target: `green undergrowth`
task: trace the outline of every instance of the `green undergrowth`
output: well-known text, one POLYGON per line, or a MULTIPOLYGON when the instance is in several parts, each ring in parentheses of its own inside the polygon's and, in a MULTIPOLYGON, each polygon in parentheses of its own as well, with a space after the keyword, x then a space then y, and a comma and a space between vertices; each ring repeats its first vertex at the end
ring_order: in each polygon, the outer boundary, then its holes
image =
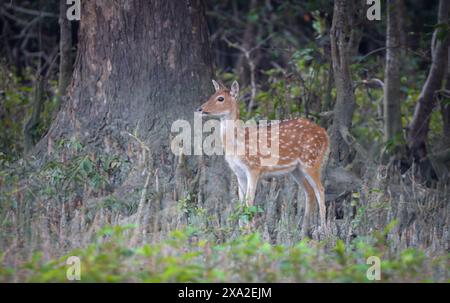
POLYGON ((189 229, 173 231, 170 236, 164 241, 133 248, 129 246, 129 240, 133 233, 133 226, 111 226, 103 229, 98 233, 96 241, 86 247, 75 250, 60 258, 44 263, 42 253, 35 253, 31 260, 17 269, 8 268, 0 264, 0 281, 7 282, 12 281, 17 273, 25 282, 372 282, 449 282, 448 255, 431 258, 425 256, 424 252, 410 248, 395 255, 390 255, 386 238, 386 231, 375 233, 369 237, 356 240, 347 246, 340 240, 335 241, 333 249, 325 249, 331 239, 319 242, 306 239, 293 246, 273 245, 265 241, 259 233, 248 233, 221 244, 198 238, 195 229, 189 229), (76 268, 78 262, 67 262, 72 255, 79 258, 80 271, 78 278, 76 268), (378 259, 380 272, 378 281, 376 271, 378 259), (80 279, 71 281, 67 277, 80 279))

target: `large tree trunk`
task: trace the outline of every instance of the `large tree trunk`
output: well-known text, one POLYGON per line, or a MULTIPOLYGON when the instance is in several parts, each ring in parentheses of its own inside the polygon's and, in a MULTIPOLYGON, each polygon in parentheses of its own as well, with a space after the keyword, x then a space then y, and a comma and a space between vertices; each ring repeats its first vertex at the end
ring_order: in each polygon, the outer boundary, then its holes
POLYGON ((164 149, 169 143, 168 136, 172 122, 178 119, 192 119, 194 109, 211 90, 212 63, 206 25, 203 16, 203 8, 200 1, 184 2, 142 1, 117 1, 112 4, 108 1, 83 2, 81 15, 79 48, 74 74, 74 82, 69 92, 70 102, 59 115, 50 132, 51 136, 77 133, 90 142, 95 141, 102 143, 111 132, 132 131, 137 127, 143 139, 152 138, 152 147, 164 149))
MULTIPOLYGON (((193 192, 204 203, 203 197, 220 200, 223 194, 227 194, 227 171, 223 168, 224 162, 210 158, 200 161, 204 164, 198 172, 215 172, 210 176, 184 184, 184 190, 179 191, 178 177, 185 177, 197 168, 198 157, 189 157, 186 165, 170 151, 171 137, 171 124, 180 118, 192 122, 195 110, 213 91, 211 80, 213 72, 213 64, 202 0, 182 1, 151 1, 147 0, 119 1, 82 1, 78 52, 75 64, 72 84, 68 90, 68 99, 46 136, 37 147, 39 154, 51 154, 54 143, 58 139, 75 137, 93 153, 109 153, 131 158, 132 167, 121 180, 114 194, 127 201, 132 200, 131 193, 145 186, 157 192, 157 201, 150 204, 158 206, 153 215, 184 194, 193 192), (204 188, 199 193, 194 181, 203 182, 204 188), (212 169, 204 170, 208 165, 212 169)), ((141 202, 147 201, 144 194, 141 202)))
POLYGON ((353 46, 352 31, 350 27, 350 13, 352 10, 351 1, 347 0, 335 0, 332 24, 330 33, 333 70, 334 79, 336 87, 336 102, 334 108, 333 122, 329 130, 330 136, 330 149, 331 155, 330 159, 337 165, 345 165, 349 163, 350 147, 346 141, 345 137, 348 131, 351 126, 353 113, 355 108, 355 98, 353 88, 353 83, 349 68, 350 62, 350 55, 353 46))
MULTIPOLYGON (((441 88, 442 83, 445 73, 447 62, 449 40, 448 33, 443 37, 440 33, 444 30, 443 26, 448 25, 448 19, 450 2, 446 0, 439 1, 438 24, 444 25, 438 27, 434 32, 432 42, 432 64, 428 76, 420 94, 416 105, 413 118, 408 128, 407 135, 408 144, 411 154, 412 160, 418 163, 422 174, 429 175, 430 166, 427 157, 426 141, 428 136, 429 124, 432 111, 436 104, 435 92, 441 88)), ((428 178, 430 176, 424 176, 428 178)))
MULTIPOLYGON (((385 144, 389 142, 392 143, 398 143, 398 136, 402 136, 401 106, 400 99, 400 71, 402 50, 401 39, 401 25, 404 23, 400 20, 402 16, 400 11, 402 7, 400 1, 390 0, 387 3, 387 27, 386 50, 386 56, 384 96, 384 106, 383 110, 384 116, 384 140, 385 144)), ((394 153, 396 149, 389 149, 387 153, 394 153)))

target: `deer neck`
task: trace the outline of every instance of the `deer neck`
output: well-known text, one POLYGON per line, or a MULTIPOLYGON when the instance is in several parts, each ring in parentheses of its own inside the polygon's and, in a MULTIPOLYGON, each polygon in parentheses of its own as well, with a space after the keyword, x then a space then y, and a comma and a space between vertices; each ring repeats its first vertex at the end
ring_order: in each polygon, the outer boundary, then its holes
POLYGON ((231 135, 236 133, 230 129, 236 129, 238 126, 239 114, 239 110, 237 106, 231 110, 229 114, 221 118, 220 123, 220 129, 222 142, 225 151, 225 155, 231 155, 233 154, 231 149, 235 150, 236 146, 239 142, 237 142, 235 135, 231 135))

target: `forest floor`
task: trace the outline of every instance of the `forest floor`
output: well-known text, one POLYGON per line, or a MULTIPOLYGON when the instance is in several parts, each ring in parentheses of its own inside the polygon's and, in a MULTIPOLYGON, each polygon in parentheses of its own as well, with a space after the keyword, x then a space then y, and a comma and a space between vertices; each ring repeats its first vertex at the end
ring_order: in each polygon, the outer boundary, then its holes
POLYGON ((34 167, 32 161, 2 162, 0 198, 0 282, 32 282, 67 281, 73 268, 67 261, 73 255, 81 262, 81 282, 127 281, 160 282, 369 282, 449 282, 449 203, 441 203, 449 198, 448 187, 442 184, 432 188, 416 183, 411 174, 380 176, 378 169, 369 169, 358 189, 328 202, 328 218, 332 234, 325 236, 316 230, 310 239, 301 239, 299 230, 303 214, 303 195, 286 180, 270 180, 263 184, 261 191, 268 190, 273 201, 259 201, 256 207, 247 208, 238 201, 209 205, 196 200, 193 192, 161 208, 158 198, 162 194, 144 184, 129 190, 125 201, 116 197, 111 189, 120 171, 127 171, 127 163, 119 156, 87 154, 78 146, 71 146, 78 151, 69 156, 64 153, 41 167, 34 167), (245 224, 254 218, 256 225, 245 224))

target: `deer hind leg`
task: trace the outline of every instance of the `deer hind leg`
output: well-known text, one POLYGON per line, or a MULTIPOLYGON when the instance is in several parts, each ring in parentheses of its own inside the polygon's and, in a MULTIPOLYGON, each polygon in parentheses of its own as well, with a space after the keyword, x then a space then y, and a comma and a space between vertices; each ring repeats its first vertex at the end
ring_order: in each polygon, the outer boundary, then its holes
POLYGON ((300 170, 301 169, 297 169, 292 172, 294 179, 299 186, 303 188, 305 197, 305 208, 303 221, 301 231, 302 236, 305 237, 312 237, 310 227, 312 215, 315 209, 316 199, 315 194, 313 189, 305 178, 303 174, 300 170))
POLYGON ((307 203, 305 205, 305 213, 304 220, 302 224, 302 234, 311 238, 311 232, 310 227, 312 215, 315 209, 316 201, 316 199, 315 194, 313 189, 305 179, 303 182, 303 186, 305 190, 307 203))
POLYGON ((326 233, 328 231, 326 219, 326 214, 325 197, 324 188, 321 181, 320 174, 320 170, 312 169, 304 169, 303 172, 307 181, 313 190, 315 196, 319 207, 319 212, 321 224, 326 233))

